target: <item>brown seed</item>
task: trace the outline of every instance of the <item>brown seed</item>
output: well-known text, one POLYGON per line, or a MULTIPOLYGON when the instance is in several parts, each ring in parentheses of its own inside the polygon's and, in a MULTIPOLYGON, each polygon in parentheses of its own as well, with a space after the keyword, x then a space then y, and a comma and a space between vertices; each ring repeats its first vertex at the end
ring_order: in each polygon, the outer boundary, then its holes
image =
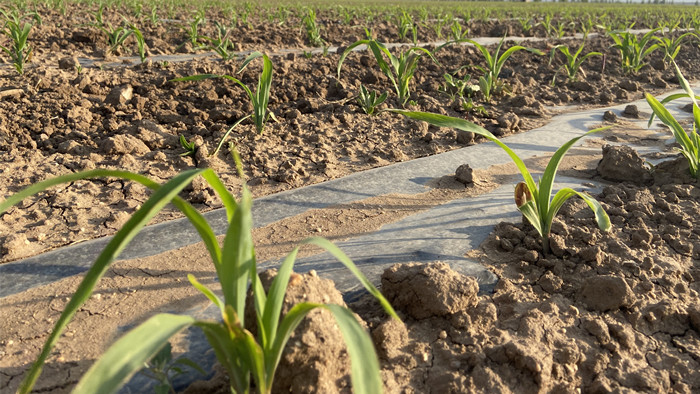
POLYGON ((520 182, 516 185, 514 194, 515 202, 518 208, 519 208, 526 204, 527 202, 532 201, 532 195, 530 191, 525 182, 520 182))

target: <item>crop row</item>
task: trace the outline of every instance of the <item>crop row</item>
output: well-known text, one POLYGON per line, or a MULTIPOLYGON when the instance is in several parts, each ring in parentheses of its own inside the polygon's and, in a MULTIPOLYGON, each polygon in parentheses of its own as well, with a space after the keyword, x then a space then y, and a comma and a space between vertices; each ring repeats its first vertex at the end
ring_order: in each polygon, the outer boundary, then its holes
POLYGON ((653 28, 694 30, 700 26, 700 15, 696 9, 684 7, 635 7, 634 14, 611 5, 594 8, 578 5, 554 8, 551 4, 513 7, 507 9, 500 6, 465 3, 459 8, 436 5, 404 6, 398 12, 396 7, 324 6, 264 6, 247 2, 231 4, 203 3, 198 9, 172 2, 153 3, 145 6, 141 3, 105 3, 90 5, 63 2, 19 2, 16 6, 3 7, 5 16, 34 18, 33 24, 41 28, 35 48, 42 51, 85 49, 83 45, 102 37, 104 44, 98 55, 134 53, 144 57, 144 38, 151 53, 167 53, 187 51, 214 50, 223 58, 229 58, 235 50, 244 48, 261 50, 273 43, 278 47, 323 47, 331 45, 343 45, 349 40, 361 39, 364 29, 381 42, 427 42, 443 40, 457 40, 469 37, 514 35, 519 36, 559 37, 596 32, 603 33, 632 28, 653 28), (124 46, 126 40, 139 42, 138 50, 134 51, 135 45, 124 46))
MULTIPOLYGON (((74 389, 76 393, 116 392, 121 385, 159 353, 173 335, 192 325, 203 330, 219 361, 228 374, 232 392, 249 392, 252 382, 259 393, 271 393, 276 369, 288 339, 305 315, 315 308, 325 308, 333 314, 347 343, 352 365, 353 391, 360 393, 376 393, 382 391, 379 365, 371 340, 348 309, 332 304, 298 303, 281 318, 284 297, 298 249, 294 249, 283 262, 275 279, 267 292, 263 287, 257 272, 252 237, 251 195, 244 186, 241 201, 237 202, 212 169, 186 171, 162 186, 142 176, 122 171, 96 170, 72 174, 38 183, 9 198, 0 204, 0 213, 27 197, 55 185, 95 177, 117 177, 141 183, 155 192, 120 230, 97 259, 70 300, 46 342, 38 359, 24 379, 20 392, 30 392, 40 374, 43 364, 68 324, 82 304, 89 298, 95 285, 112 262, 139 231, 166 203, 171 202, 187 216, 204 241, 222 286, 223 299, 201 283, 192 275, 188 275, 189 281, 221 310, 222 322, 204 321, 181 315, 159 314, 149 319, 118 340, 90 369, 74 389), (229 226, 221 248, 207 221, 189 204, 176 195, 199 174, 218 192, 227 210, 229 226), (258 336, 254 336, 244 323, 246 299, 249 288, 253 297, 258 336)), ((485 129, 464 120, 436 114, 398 110, 391 111, 443 127, 457 128, 484 136, 505 150, 522 173, 523 179, 514 189, 516 206, 541 235, 544 255, 549 254, 548 239, 553 219, 566 200, 574 196, 581 197, 593 211, 599 228, 605 232, 611 228, 610 219, 599 202, 587 195, 565 187, 552 196, 557 168, 564 155, 582 136, 572 139, 556 151, 550 160, 540 181, 536 183, 522 160, 507 146, 485 129)), ((694 128, 689 136, 663 105, 648 94, 647 99, 655 114, 671 127, 684 155, 688 160, 691 174, 698 178, 697 166, 700 159, 700 139, 694 129, 700 125, 700 111, 694 94, 679 69, 675 67, 680 82, 686 92, 666 99, 691 98, 693 102, 694 128)), ((313 238, 305 241, 325 248, 341 261, 380 302, 388 314, 398 320, 397 315, 386 299, 341 251, 325 239, 313 238)), ((243 176, 240 160, 234 149, 233 154, 240 176, 243 176)), ((584 135, 601 131, 595 128, 584 135)), ((166 369, 165 386, 169 383, 166 369)))

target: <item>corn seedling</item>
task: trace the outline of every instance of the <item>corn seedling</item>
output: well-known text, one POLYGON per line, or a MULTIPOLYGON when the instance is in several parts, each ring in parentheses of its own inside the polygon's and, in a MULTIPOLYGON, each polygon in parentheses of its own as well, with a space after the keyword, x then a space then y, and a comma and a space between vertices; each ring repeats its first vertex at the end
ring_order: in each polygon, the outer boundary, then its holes
POLYGON ((266 122, 269 116, 276 120, 272 111, 268 111, 268 107, 273 70, 272 63, 267 55, 258 52, 254 52, 245 59, 238 73, 242 72, 251 61, 259 57, 263 57, 263 69, 258 81, 257 90, 254 92, 247 86, 238 79, 229 75, 203 74, 173 79, 173 81, 197 81, 214 78, 224 78, 235 82, 245 90, 253 105, 253 113, 246 116, 238 120, 224 135, 212 155, 217 153, 230 133, 239 123, 248 118, 252 118, 258 133, 262 133, 266 122))
POLYGON ((94 21, 92 25, 98 28, 102 28, 105 24, 103 14, 104 16, 104 5, 102 4, 101 3, 97 10, 92 15, 95 21, 94 21))
POLYGON ((360 92, 357 99, 358 103, 366 114, 371 115, 375 114, 376 107, 384 103, 388 96, 387 91, 378 96, 377 95, 378 92, 374 91, 369 92, 364 85, 360 85, 360 92))
POLYGON ((146 366, 139 371, 142 375, 154 380, 158 383, 154 388, 154 394, 168 394, 175 393, 172 382, 173 379, 185 373, 187 369, 191 369, 202 375, 206 375, 206 372, 197 364, 193 361, 185 357, 180 357, 173 360, 172 351, 172 346, 168 341, 165 346, 150 360, 146 362, 146 366))
POLYGON ((664 50, 664 61, 674 61, 681 48, 682 43, 686 37, 693 37, 698 39, 697 33, 693 32, 687 32, 675 38, 665 36, 661 37, 652 37, 658 42, 658 46, 664 50))
POLYGON ((553 15, 550 13, 545 14, 545 15, 543 20, 537 23, 537 25, 541 25, 545 30, 545 31, 547 37, 551 37, 554 35, 555 29, 552 21, 553 15))
POLYGON ((455 19, 450 27, 451 32, 451 36, 454 41, 461 41, 465 39, 467 37, 468 33, 468 29, 463 28, 463 26, 456 20, 455 19))
POLYGON ((436 35, 438 39, 442 39, 443 35, 442 31, 445 26, 446 26, 448 22, 448 18, 451 19, 451 16, 445 15, 442 17, 438 17, 438 20, 434 22, 428 24, 433 30, 436 35))
POLYGON ((578 72, 580 71, 585 74, 581 67, 582 63, 588 58, 594 56, 603 56, 603 54, 599 52, 590 52, 582 56, 580 56, 583 50, 585 44, 585 40, 579 47, 575 53, 571 54, 569 47, 563 44, 554 46, 550 52, 550 65, 555 55, 557 50, 565 55, 565 62, 557 71, 553 77, 551 85, 554 86, 556 81, 556 77, 559 71, 564 70, 566 71, 568 80, 573 81, 577 79, 578 72))
POLYGON ((654 38, 654 33, 660 29, 658 28, 651 30, 645 34, 640 39, 634 34, 628 31, 614 31, 609 33, 616 43, 611 47, 619 49, 621 56, 622 68, 625 73, 635 73, 645 66, 644 58, 660 47, 659 43, 648 46, 654 38))
POLYGON ((554 29, 555 36, 558 38, 561 38, 565 36, 566 32, 566 28, 569 24, 562 22, 564 21, 559 21, 554 29))
POLYGON ((516 20, 520 23, 522 31, 524 35, 529 35, 533 27, 534 27, 531 19, 529 18, 520 18, 516 20))
POLYGON ((406 39, 408 32, 414 29, 414 23, 413 19, 411 15, 405 11, 401 11, 403 12, 398 16, 398 22, 397 24, 399 40, 402 41, 406 39))
POLYGON ((205 39, 205 37, 199 33, 199 26, 206 21, 202 14, 198 14, 189 24, 182 27, 187 36, 187 41, 178 47, 182 47, 188 41, 194 49, 199 48, 200 44, 199 43, 200 39, 205 39))
POLYGON ((179 140, 180 144, 184 151, 184 152, 179 155, 184 157, 188 156, 194 156, 196 152, 196 147, 194 142, 188 142, 184 135, 180 134, 179 140))
POLYGON ((391 81, 394 87, 401 105, 405 105, 410 96, 410 82, 414 76, 420 56, 425 54, 437 64, 439 64, 437 60, 430 51, 421 47, 412 47, 396 56, 389 51, 384 44, 371 39, 357 41, 348 47, 341 56, 338 64, 337 75, 339 80, 343 62, 349 53, 355 48, 360 45, 367 45, 372 52, 381 70, 391 81), (385 60, 384 55, 388 58, 389 62, 385 60))
POLYGON ((130 35, 134 33, 132 29, 127 26, 119 26, 115 29, 110 22, 106 22, 98 28, 107 36, 108 53, 117 53, 123 46, 126 40, 130 35))
POLYGON ((462 108, 465 112, 478 114, 482 116, 488 116, 488 112, 484 107, 483 105, 476 105, 471 97, 467 97, 462 103, 462 108))
POLYGON ((158 12, 157 7, 155 4, 151 6, 149 17, 150 24, 154 27, 159 25, 160 23, 160 19, 158 15, 158 12))
POLYGON ((591 16, 589 15, 585 20, 581 22, 581 33, 582 31, 584 41, 586 40, 588 36, 594 29, 594 28, 601 29, 605 30, 605 27, 600 24, 596 24, 593 20, 591 16))
POLYGON ((141 63, 145 61, 147 57, 146 52, 146 45, 144 37, 142 33, 135 25, 131 25, 130 29, 134 35, 137 47, 137 52, 139 56, 141 63))
POLYGON ((0 10, 5 20, 1 32, 10 39, 10 45, 6 46, 0 45, 0 49, 8 55, 18 74, 23 75, 26 63, 32 60, 32 49, 27 41, 33 25, 27 21, 23 23, 17 11, 9 15, 5 11, 0 10))
POLYGON ((312 9, 308 9, 306 13, 302 19, 302 23, 305 29, 310 46, 311 45, 316 47, 321 46, 326 42, 321 38, 320 28, 317 23, 317 19, 316 12, 312 9))
POLYGON ((700 97, 695 95, 688 82, 682 74, 675 61, 672 61, 676 71, 680 84, 686 93, 670 95, 660 102, 648 92, 646 95, 646 99, 653 111, 653 114, 649 121, 650 127, 654 119, 654 115, 659 117, 660 120, 670 128, 676 141, 680 146, 681 153, 688 160, 690 175, 696 178, 700 178, 700 137, 697 133, 697 129, 700 128, 700 109, 697 101, 700 97), (689 97, 693 104, 693 118, 694 122, 692 131, 688 134, 680 124, 663 105, 675 99, 689 97))
POLYGON ((465 96, 471 98, 473 94, 480 90, 480 86, 471 83, 471 75, 467 74, 463 77, 459 78, 452 74, 446 73, 442 76, 445 80, 442 86, 438 88, 439 91, 449 97, 452 102, 458 99, 464 99, 465 96))
MULTIPOLYGON (((239 393, 249 393, 253 382, 258 393, 271 393, 275 372, 288 339, 307 313, 318 308, 329 310, 335 318, 346 343, 351 362, 351 382, 356 393, 378 393, 382 391, 379 363, 370 337, 349 309, 336 305, 300 303, 292 307, 285 316, 281 316, 284 298, 299 247, 295 248, 281 263, 277 274, 266 294, 258 275, 252 236, 251 194, 244 185, 239 203, 211 169, 194 169, 181 173, 162 186, 142 175, 116 170, 94 170, 65 175, 34 184, 0 203, 0 214, 24 199, 52 186, 97 177, 112 177, 137 182, 155 191, 114 236, 89 269, 54 326, 37 359, 22 382, 19 393, 29 393, 40 375, 44 363, 74 315, 89 298, 95 286, 119 254, 146 224, 170 202, 188 218, 200 235, 211 258, 221 286, 222 299, 190 274, 188 278, 191 284, 219 308, 222 318, 220 322, 199 320, 189 316, 164 313, 153 316, 117 340, 82 377, 72 393, 113 393, 161 350, 176 333, 193 326, 202 329, 219 362, 229 375, 231 391, 239 393), (200 174, 221 198, 226 210, 228 225, 222 247, 206 219, 177 195, 200 174), (251 289, 258 332, 257 339, 245 328, 245 310, 247 290, 251 289)), ((388 302, 346 255, 332 243, 322 238, 310 238, 303 242, 326 249, 350 270, 367 290, 377 298, 389 315, 399 319, 388 302)), ((243 170, 235 150, 233 154, 240 175, 243 170)))
POLYGON ((554 154, 550 160, 539 183, 536 183, 523 161, 516 153, 486 129, 468 121, 461 119, 438 114, 392 109, 388 111, 399 113, 413 119, 425 121, 439 127, 455 128, 482 136, 495 143, 507 153, 520 171, 524 181, 517 184, 515 191, 516 206, 542 237, 543 251, 545 255, 549 253, 549 235, 553 219, 566 200, 574 196, 578 196, 583 199, 594 213, 599 228, 604 231, 608 231, 611 226, 609 217, 598 201, 587 194, 568 188, 561 188, 552 198, 553 185, 558 167, 565 153, 579 140, 583 137, 605 129, 601 128, 592 130, 578 137, 573 138, 559 148, 554 154))
POLYGON ((487 47, 472 40, 463 40, 474 45, 483 55, 486 65, 485 67, 477 65, 475 67, 483 73, 484 75, 479 78, 479 85, 486 101, 490 100, 492 94, 503 90, 504 84, 499 80, 499 76, 505 63, 512 54, 518 51, 523 50, 540 55, 544 54, 536 49, 528 48, 518 45, 511 47, 501 54, 500 52, 505 39, 505 35, 499 43, 493 55, 489 52, 487 47))
POLYGON ((230 39, 230 32, 229 28, 222 24, 215 20, 215 24, 217 32, 217 38, 204 38, 210 42, 208 48, 215 51, 219 55, 222 60, 229 60, 236 57, 236 53, 234 51, 234 43, 230 39))

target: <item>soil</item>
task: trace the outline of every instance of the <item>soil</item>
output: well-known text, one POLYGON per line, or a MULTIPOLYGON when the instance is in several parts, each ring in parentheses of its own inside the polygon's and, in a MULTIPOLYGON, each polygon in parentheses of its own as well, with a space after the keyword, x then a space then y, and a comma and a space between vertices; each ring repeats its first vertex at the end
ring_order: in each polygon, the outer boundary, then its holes
MULTIPOLYGON (((242 184, 233 167, 227 143, 218 155, 210 156, 227 130, 253 109, 244 91, 232 82, 220 79, 197 82, 172 82, 173 78, 205 73, 234 75, 242 60, 222 61, 212 58, 176 62, 76 68, 76 59, 104 62, 104 39, 98 29, 89 25, 92 17, 86 8, 65 14, 39 8, 44 24, 35 27, 30 39, 35 48, 34 59, 23 76, 17 76, 11 66, 0 68, 0 150, 2 154, 0 195, 8 195, 40 180, 85 169, 112 168, 138 172, 162 183, 187 168, 213 167, 229 189, 236 193, 242 184), (178 138, 182 135, 197 146, 194 156, 185 156, 178 138)), ((468 133, 436 129, 424 123, 385 113, 369 117, 354 100, 361 84, 373 90, 392 92, 383 107, 399 107, 390 84, 367 52, 352 53, 344 63, 339 81, 335 76, 339 53, 307 57, 292 53, 272 57, 274 73, 269 106, 279 122, 270 121, 261 135, 245 121, 229 136, 243 158, 246 181, 256 197, 336 178, 363 170, 451 150, 482 141, 468 133)), ((575 106, 599 106, 641 98, 644 92, 659 93, 675 86, 675 78, 658 51, 649 56, 649 65, 634 75, 623 75, 609 37, 590 37, 585 51, 602 51, 607 57, 590 57, 583 66, 585 78, 567 83, 560 72, 556 86, 549 85, 562 63, 557 57, 550 65, 547 56, 537 56, 525 51, 516 52, 508 61, 500 77, 510 89, 487 104, 477 96, 475 103, 485 111, 465 111, 459 102, 453 102, 440 90, 444 73, 459 70, 458 77, 470 74, 474 83, 480 74, 474 66, 483 62, 475 47, 452 45, 435 52, 439 65, 423 57, 414 79, 408 108, 464 117, 501 136, 541 126, 552 115, 575 106)), ((114 233, 150 195, 142 186, 113 179, 79 181, 44 193, 0 215, 0 263, 28 257, 50 249, 114 233)), ((254 37, 262 30, 242 28, 242 37, 254 43, 241 49, 274 50, 305 47, 297 29, 280 30, 278 43, 254 37)), ((151 29, 144 27, 144 35, 170 44, 148 44, 160 53, 174 53, 184 35, 180 27, 165 22, 151 29)), ((222 206, 205 182, 197 179, 182 195, 202 211, 222 206)), ((698 50, 683 50, 676 59, 687 77, 700 73, 698 50)), ((339 32, 337 45, 348 45, 365 33, 356 25, 357 37, 338 24, 326 26, 325 32, 339 32)), ((556 44, 579 45, 581 40, 524 42, 523 45, 547 52, 556 44)), ((254 87, 262 65, 253 63, 237 78, 254 87)), ((383 21, 374 30, 381 41, 395 41, 392 29, 383 21)), ((163 221, 179 216, 177 212, 165 210, 154 221, 163 221)), ((119 23, 116 13, 105 12, 105 17, 119 23)), ((206 33, 214 23, 203 26, 206 33)))
MULTIPOLYGON (((532 228, 521 223, 501 223, 482 246, 469 254, 500 277, 494 294, 479 294, 475 279, 458 274, 443 263, 394 265, 383 274, 381 288, 397 310, 405 325, 387 318, 375 302, 367 297, 350 305, 369 328, 379 352, 387 392, 468 392, 488 390, 503 392, 583 391, 665 391, 692 392, 698 389, 700 312, 697 308, 697 234, 693 231, 700 192, 681 159, 659 165, 643 185, 612 182, 598 197, 610 215, 614 226, 610 233, 599 232, 586 205, 575 199, 566 204, 554 224, 551 239, 552 255, 542 256, 540 241, 532 228)), ((49 392, 66 392, 118 333, 158 311, 178 311, 204 307, 200 296, 183 279, 186 273, 194 273, 201 282, 211 285, 216 281, 203 245, 194 245, 153 257, 116 263, 69 327, 52 356, 37 389, 49 392)), ((489 190, 518 171, 510 164, 473 172, 475 183, 468 187, 450 176, 435 181, 431 191, 415 196, 386 196, 310 212, 255 230, 256 255, 261 261, 283 256, 298 241, 321 230, 323 235, 338 240, 364 233, 433 205, 489 190), (350 230, 342 216, 363 217, 350 230)), ((5 319, 0 327, 9 337, 2 344, 3 391, 13 391, 80 278, 73 277, 2 299, 0 308, 5 319)), ((303 390, 317 386, 338 393, 348 388, 347 356, 337 331, 322 313, 318 313, 293 335, 279 371, 279 390, 303 390)), ((627 129, 572 149, 563 164, 560 173, 599 180, 616 176, 617 166, 638 170, 642 164, 633 152, 607 146, 606 140, 650 144, 655 131, 627 129), (601 162, 600 147, 607 153, 601 162)), ((302 299, 343 303, 329 281, 312 272, 294 277, 287 298, 290 305, 302 299)), ((215 392, 226 387, 225 377, 218 373, 212 380, 195 383, 187 392, 215 392)), ((539 172, 548 159, 538 157, 527 160, 528 167, 539 172)), ((185 350, 182 343, 175 341, 176 353, 185 350)), ((267 282, 274 272, 261 274, 267 282)), ((302 256, 319 252, 305 249, 302 256)))
MULTIPOLYGON (((575 199, 566 204, 555 221, 551 237, 552 255, 543 256, 535 230, 521 223, 500 223, 482 246, 469 254, 500 277, 494 294, 479 294, 475 280, 458 274, 442 263, 394 265, 382 276, 382 290, 399 312, 404 324, 388 319, 368 297, 351 306, 369 329, 378 349, 387 392, 611 392, 697 392, 700 388, 700 311, 698 305, 700 241, 695 230, 700 191, 681 160, 658 165, 650 176, 642 177, 633 153, 607 148, 606 163, 594 171, 601 154, 572 150, 560 173, 592 176, 597 180, 626 176, 643 184, 611 182, 598 197, 612 218, 613 228, 608 234, 599 232, 586 205, 575 199), (623 160, 630 172, 611 174, 618 160, 623 160)), ((74 56, 103 61, 99 33, 78 23, 88 21, 85 12, 67 13, 76 20, 43 9, 44 23, 31 37, 37 41, 34 63, 22 78, 7 68, 0 69, 0 148, 3 162, 0 194, 7 195, 37 181, 81 169, 103 167, 133 170, 163 182, 186 168, 211 166, 234 193, 242 187, 227 153, 209 157, 225 130, 251 110, 243 90, 220 79, 195 84, 169 82, 173 78, 199 73, 234 73, 241 62, 209 59, 108 68, 65 68, 74 56), (196 142, 197 154, 183 158, 178 135, 196 142)), ((231 136, 243 158, 248 182, 256 197, 330 179, 361 170, 432 154, 480 142, 469 136, 382 113, 375 117, 365 115, 353 100, 361 82, 375 90, 392 90, 367 53, 350 54, 338 82, 334 75, 339 55, 317 56, 276 55, 271 107, 279 119, 258 135, 251 124, 244 124, 231 136)), ((676 83, 657 52, 650 57, 650 65, 635 75, 622 75, 608 38, 590 38, 585 50, 606 52, 605 60, 593 57, 585 66, 586 80, 548 85, 560 64, 549 65, 546 58, 519 51, 507 62, 503 77, 514 92, 484 105, 488 115, 464 112, 437 90, 444 72, 481 61, 474 47, 453 46, 437 52, 438 66, 422 58, 409 108, 466 117, 500 136, 536 127, 567 105, 590 107, 622 102, 672 88, 676 83)), ((183 278, 190 272, 207 286, 216 283, 204 246, 194 245, 156 256, 114 263, 88 302, 82 307, 52 354, 36 389, 45 392, 67 392, 118 333, 158 311, 180 311, 203 307, 201 297, 183 278)), ((0 216, 0 262, 12 261, 56 247, 113 233, 149 196, 142 187, 109 179, 77 182, 42 194, 0 216)), ((259 261, 283 257, 298 241, 312 234, 343 240, 443 202, 488 191, 517 170, 510 164, 474 173, 475 182, 465 187, 450 175, 435 181, 433 190, 414 196, 393 195, 312 211, 253 231, 259 261)), ((80 279, 73 277, 0 299, 0 391, 13 393, 80 279)), ((327 316, 318 314, 293 335, 279 371, 278 390, 348 391, 347 358, 327 316)), ((342 302, 329 282, 312 272, 297 276, 287 298, 342 302)), ((274 49, 305 46, 299 33, 280 33, 276 42, 246 34, 240 49, 274 49)), ((162 25, 145 34, 163 41, 149 46, 173 54, 183 35, 162 25)), ((220 206, 204 183, 196 183, 182 196, 203 210, 220 206)), ((686 76, 698 74, 698 50, 680 52, 678 61, 686 76)), ((192 387, 191 391, 213 391, 226 382, 220 376, 192 387)), ((240 78, 254 86, 261 65, 252 64, 240 78)), ((395 34, 388 25, 373 30, 386 41, 395 34)), ((545 51, 559 41, 524 43, 545 51)), ((353 42, 348 31, 339 30, 338 45, 353 42)), ((178 216, 169 210, 158 217, 158 222, 178 216)), ((589 146, 603 147, 604 140, 589 140, 589 146)), ((186 351, 184 343, 175 341, 175 352, 186 351)), ((648 138, 620 134, 617 140, 648 138)), ((527 163, 542 166, 543 157, 527 163)), ((386 106, 399 106, 392 97, 386 106)), ((318 252, 305 248, 303 256, 318 252)))
MULTIPOLYGON (((700 390, 700 310, 698 303, 700 268, 698 261, 700 238, 694 227, 700 205, 700 191, 695 180, 686 175, 686 161, 679 159, 660 165, 648 185, 640 186, 628 182, 607 186, 599 197, 615 225, 610 232, 600 233, 586 204, 576 199, 565 204, 552 229, 552 255, 543 256, 536 231, 528 223, 500 223, 478 250, 469 253, 498 275, 499 281, 493 294, 479 294, 476 280, 453 271, 447 264, 397 264, 383 272, 381 290, 399 312, 404 324, 388 317, 371 296, 351 305, 369 327, 381 361, 386 392, 456 393, 471 392, 563 393, 654 392, 692 393, 700 390)), ((329 316, 316 316, 292 337, 283 368, 278 375, 285 384, 280 389, 296 392, 322 387, 324 392, 347 392, 349 360, 344 360, 342 339, 333 342, 333 322, 314 329, 314 323, 327 323, 329 316)), ((290 302, 298 301, 308 294, 311 300, 334 293, 311 271, 290 288, 290 302), (325 289, 317 296, 314 288, 325 289)), ((206 384, 225 381, 220 374, 206 384)))

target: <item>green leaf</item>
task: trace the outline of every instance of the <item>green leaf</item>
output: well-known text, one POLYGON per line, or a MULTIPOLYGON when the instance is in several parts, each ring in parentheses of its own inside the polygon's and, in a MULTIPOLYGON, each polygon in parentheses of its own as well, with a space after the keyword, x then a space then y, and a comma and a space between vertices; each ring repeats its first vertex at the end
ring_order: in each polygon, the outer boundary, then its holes
MULTIPOLYGON (((109 266, 150 219, 154 216, 168 203, 173 200, 182 189, 196 176, 205 170, 191 170, 179 174, 164 185, 158 188, 152 196, 143 204, 114 236, 88 271, 57 321, 38 358, 23 381, 19 391, 25 393, 30 391, 41 372, 43 364, 69 322, 80 307, 90 296, 95 285, 104 274, 109 266)), ((0 212, 4 212, 7 208, 25 197, 36 193, 54 185, 80 179, 84 179, 99 176, 114 176, 138 181, 151 187, 156 187, 155 183, 144 177, 126 172, 105 170, 94 170, 81 173, 69 174, 35 184, 12 196, 0 205, 0 212)), ((206 228, 202 227, 197 229, 206 232, 206 228)))
POLYGON ((231 385, 235 392, 243 393, 250 389, 250 368, 241 358, 237 356, 245 351, 239 342, 234 341, 230 332, 222 324, 210 322, 198 321, 194 324, 202 329, 209 343, 213 348, 218 361, 224 368, 227 372, 231 381, 231 385))
POLYGON ((548 221, 550 228, 554 216, 558 213, 559 209, 563 206, 564 202, 573 196, 578 196, 584 200, 593 212, 598 226, 603 231, 609 231, 611 227, 611 223, 609 217, 602 206, 598 201, 586 194, 574 190, 570 188, 563 188, 555 194, 552 200, 552 205, 550 210, 548 213, 548 221))
POLYGON ((222 316, 225 310, 225 305, 212 291, 202 284, 196 279, 194 275, 188 273, 187 277, 190 283, 220 309, 222 316))
POLYGON ((461 119, 439 114, 401 110, 399 109, 389 109, 386 111, 398 113, 413 119, 425 121, 436 126, 442 127, 453 128, 474 133, 482 136, 497 144, 507 153, 520 171, 528 187, 532 191, 534 199, 537 199, 537 186, 535 182, 524 163, 518 155, 486 129, 471 122, 461 119))
POLYGON ((361 45, 368 45, 371 40, 364 39, 366 40, 359 40, 347 47, 346 49, 341 56, 338 63, 337 70, 337 76, 338 80, 340 80, 340 76, 342 65, 346 58, 349 53, 355 48, 361 45))
MULTIPOLYGON (((610 128, 609 126, 591 130, 580 136, 573 138, 561 146, 550 159, 540 182, 538 197, 535 197, 539 212, 544 214, 549 212, 550 197, 555 177, 560 163, 567 151, 577 142, 582 138, 591 134, 606 130, 610 128)), ((547 223, 551 223, 551 219, 547 218, 547 223)))
POLYGON ((377 288, 373 285, 344 252, 333 243, 324 238, 318 237, 312 237, 302 241, 302 244, 312 244, 320 247, 324 249, 334 256, 339 261, 358 279, 365 289, 377 299, 383 307, 386 312, 395 319, 400 320, 398 316, 390 304, 377 288))
POLYGON ((676 140, 684 151, 692 151, 693 145, 687 134, 682 127, 664 106, 654 97, 648 93, 644 96, 646 96, 647 101, 656 116, 664 123, 671 128, 672 131, 676 140))
POLYGON ((274 340, 269 348, 265 351, 265 360, 266 374, 268 381, 268 386, 271 387, 275 372, 281 358, 284 348, 287 343, 290 336, 306 315, 312 310, 322 306, 321 304, 309 303, 298 303, 289 310, 282 320, 276 333, 274 340))
POLYGON ((74 388, 73 393, 79 394, 108 393, 116 393, 120 387, 163 347, 173 335, 193 324, 196 320, 189 316, 166 314, 160 314, 151 318, 126 334, 107 350, 100 358, 85 374, 74 388))
POLYGON ((351 362, 351 376, 353 391, 358 394, 367 394, 382 393, 383 387, 380 372, 379 362, 377 358, 373 343, 367 332, 361 327, 353 313, 349 309, 336 305, 325 305, 324 308, 332 312, 334 316, 346 343, 351 362))
POLYGON ((290 253, 287 256, 280 266, 277 274, 270 287, 262 316, 262 321, 263 325, 260 328, 264 333, 262 344, 266 352, 271 347, 276 335, 281 312, 287 288, 294 264, 299 248, 297 247, 290 253))

